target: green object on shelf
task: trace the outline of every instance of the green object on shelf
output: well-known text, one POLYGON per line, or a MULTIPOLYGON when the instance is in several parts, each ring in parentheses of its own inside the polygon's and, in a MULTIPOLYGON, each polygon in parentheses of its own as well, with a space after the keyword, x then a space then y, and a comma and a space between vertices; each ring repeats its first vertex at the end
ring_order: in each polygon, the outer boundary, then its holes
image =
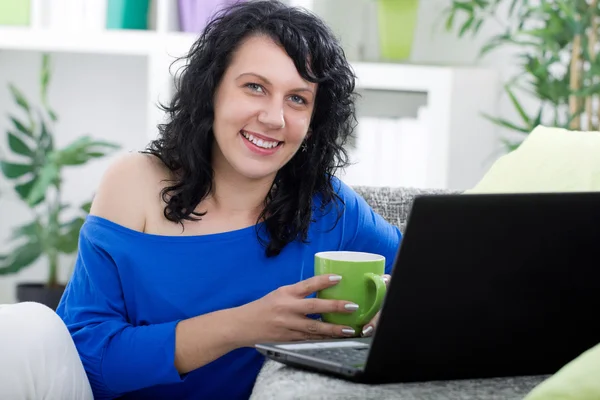
POLYGON ((144 30, 148 28, 148 20, 149 0, 108 0, 107 9, 107 29, 139 29, 144 30))
POLYGON ((416 26, 419 0, 377 0, 378 24, 380 50, 381 58, 385 60, 396 61, 405 60, 410 57, 413 44, 415 28, 416 26))
POLYGON ((30 0, 0 0, 0 25, 29 25, 30 21, 30 0))

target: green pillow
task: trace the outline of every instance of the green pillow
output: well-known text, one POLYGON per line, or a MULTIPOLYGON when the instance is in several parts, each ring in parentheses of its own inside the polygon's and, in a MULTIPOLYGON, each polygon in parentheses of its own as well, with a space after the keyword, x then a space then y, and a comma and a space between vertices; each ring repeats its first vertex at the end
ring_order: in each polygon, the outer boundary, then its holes
POLYGON ((495 162, 476 186, 464 192, 465 194, 478 193, 489 193, 552 192, 600 191, 600 132, 571 131, 564 129, 538 126, 530 133, 517 150, 502 156, 495 162))
POLYGON ((594 347, 588 350, 570 362, 553 375, 541 383, 530 392, 523 400, 596 400, 600 399, 600 343, 594 347))

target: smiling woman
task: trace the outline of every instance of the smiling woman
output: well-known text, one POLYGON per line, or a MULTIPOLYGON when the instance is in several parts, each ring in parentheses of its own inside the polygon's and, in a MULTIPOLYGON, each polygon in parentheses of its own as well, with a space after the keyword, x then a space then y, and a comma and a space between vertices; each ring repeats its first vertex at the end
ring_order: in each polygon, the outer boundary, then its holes
MULTIPOLYGON (((390 272, 401 237, 400 231, 375 213, 359 195, 334 177, 335 171, 347 163, 343 146, 354 127, 354 76, 335 37, 322 21, 308 12, 271 0, 238 3, 213 18, 189 52, 173 101, 165 107, 169 121, 159 127, 159 137, 143 152, 118 159, 106 172, 98 188, 89 216, 81 229, 77 264, 57 311, 69 330, 48 331, 15 327, 7 334, 39 343, 32 331, 76 347, 82 363, 71 362, 62 369, 76 371, 62 377, 34 376, 28 354, 0 360, 24 379, 9 383, 23 393, 37 393, 46 398, 72 398, 62 392, 56 397, 34 384, 40 380, 63 388, 83 367, 95 398, 248 399, 264 358, 253 348, 256 343, 359 336, 352 327, 322 322, 311 317, 323 313, 354 313, 359 306, 343 299, 307 299, 316 292, 336 285, 343 277, 329 274, 314 276, 314 254, 324 251, 357 251, 381 254, 386 260, 386 273, 390 272)), ((38 321, 47 310, 31 307, 22 321, 38 321)), ((372 334, 376 317, 361 334, 372 334)), ((27 344, 22 347, 36 349, 31 358, 45 352, 27 344)), ((49 364, 41 371, 53 371, 49 364)))

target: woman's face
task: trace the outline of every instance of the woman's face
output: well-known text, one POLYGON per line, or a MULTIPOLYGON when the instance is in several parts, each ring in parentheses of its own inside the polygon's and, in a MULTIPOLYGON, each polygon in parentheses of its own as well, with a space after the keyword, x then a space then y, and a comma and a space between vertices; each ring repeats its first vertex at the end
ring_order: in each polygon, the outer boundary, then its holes
POLYGON ((282 48, 266 36, 252 36, 245 40, 234 54, 217 89, 214 100, 214 121, 213 128, 215 139, 215 146, 213 154, 213 168, 220 172, 237 174, 249 179, 256 180, 274 179, 275 175, 294 155, 300 148, 309 128, 317 89, 316 84, 304 80, 299 74, 292 60, 282 48))

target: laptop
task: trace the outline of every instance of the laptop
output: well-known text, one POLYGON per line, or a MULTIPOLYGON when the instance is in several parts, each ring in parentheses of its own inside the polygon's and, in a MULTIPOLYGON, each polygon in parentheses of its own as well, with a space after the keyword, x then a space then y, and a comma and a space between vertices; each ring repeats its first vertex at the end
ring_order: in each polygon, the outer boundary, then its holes
POLYGON ((269 358, 285 364, 361 383, 389 383, 552 374, 586 350, 600 342, 600 193, 568 193, 466 194, 421 195, 415 198, 407 223, 405 233, 394 262, 392 277, 382 309, 378 327, 373 337, 287 343, 266 343, 256 345, 257 350, 269 358))

